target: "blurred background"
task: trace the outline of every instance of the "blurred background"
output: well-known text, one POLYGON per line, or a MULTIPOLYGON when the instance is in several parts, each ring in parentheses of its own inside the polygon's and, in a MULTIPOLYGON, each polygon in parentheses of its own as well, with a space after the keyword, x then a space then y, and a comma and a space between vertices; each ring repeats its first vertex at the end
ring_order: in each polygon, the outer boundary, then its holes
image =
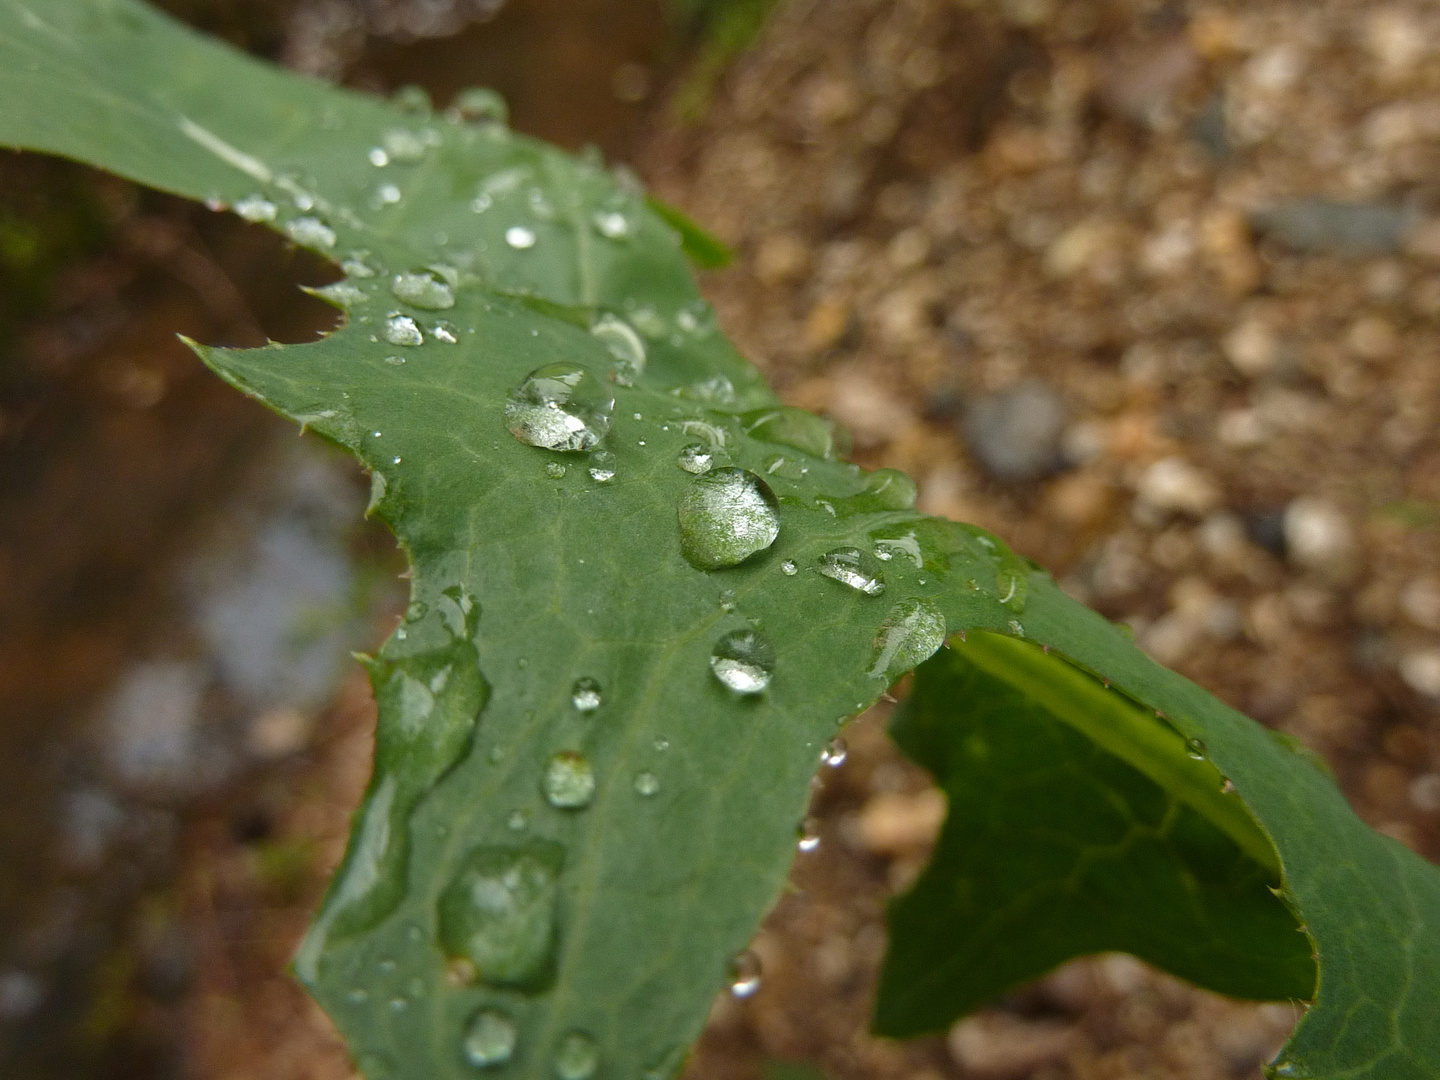
MULTIPOLYGON (((1053 570, 1072 594, 1132 628, 1149 653, 1325 757, 1363 818, 1433 860, 1440 856, 1440 5, 1410 0, 164 0, 164 9, 259 56, 379 94, 418 84, 442 107, 464 86, 489 85, 506 95, 515 128, 628 166, 736 249, 735 265, 701 279, 724 327, 791 403, 826 412, 852 429, 858 461, 916 475, 924 510, 986 525, 1053 570)), ((377 644, 403 604, 402 562, 384 531, 362 520, 366 482, 352 463, 221 385, 174 337, 236 346, 313 340, 335 316, 298 289, 339 275, 266 231, 56 160, 0 152, 0 1076, 33 1080, 345 1080, 355 1074, 329 1024, 282 972, 338 854, 368 767, 374 707, 349 651, 377 644)), ((1125 1080, 1151 1077, 1255 1080, 1297 1018, 1292 1006, 1239 1004, 1196 991, 1120 955, 1077 961, 936 1037, 897 1045, 865 1034, 884 937, 882 905, 923 867, 945 803, 887 743, 884 705, 849 729, 849 754, 815 788, 815 850, 799 855, 788 891, 754 942, 763 976, 752 997, 721 996, 686 1071, 693 1080, 1125 1080)))

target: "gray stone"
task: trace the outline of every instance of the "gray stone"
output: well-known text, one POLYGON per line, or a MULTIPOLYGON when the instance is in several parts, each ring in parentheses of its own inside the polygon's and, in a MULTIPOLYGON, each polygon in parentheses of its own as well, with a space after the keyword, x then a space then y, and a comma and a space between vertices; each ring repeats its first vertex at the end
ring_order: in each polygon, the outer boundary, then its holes
POLYGON ((1053 390, 1038 382, 1025 382, 1002 391, 981 396, 972 401, 964 414, 962 428, 971 451, 986 471, 1001 481, 1026 481, 1039 479, 1056 471, 1065 464, 1060 447, 1068 417, 1064 403, 1053 390))
POLYGON ((1396 252, 1400 247, 1406 231, 1414 222, 1416 216, 1409 209, 1395 204, 1344 202, 1307 198, 1284 202, 1252 215, 1252 223, 1256 229, 1301 252, 1330 252, 1354 255, 1396 252))

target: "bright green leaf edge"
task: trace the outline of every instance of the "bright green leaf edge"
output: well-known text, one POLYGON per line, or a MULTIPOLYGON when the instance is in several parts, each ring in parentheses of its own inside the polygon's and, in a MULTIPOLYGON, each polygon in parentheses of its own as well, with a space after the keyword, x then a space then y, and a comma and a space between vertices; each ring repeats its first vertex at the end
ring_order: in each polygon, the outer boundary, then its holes
MULTIPOLYGON (((1316 945, 1320 974, 1317 996, 1275 1070, 1281 1076, 1402 1078, 1440 1076, 1440 877, 1431 865, 1359 823, 1329 779, 1250 722, 1182 678, 1153 664, 1103 620, 1070 601, 1043 575, 1032 574, 1024 613, 1002 606, 993 588, 970 596, 933 578, 893 574, 891 587, 927 596, 943 609, 951 630, 983 626, 1049 646, 1136 701, 1159 710, 1186 738, 1199 740, 1274 843, 1284 871, 1283 890, 1316 945)), ((0 118, 0 142, 70 156, 184 196, 235 202, 261 184, 283 181, 243 147, 266 146, 317 168, 304 180, 318 192, 344 180, 323 168, 326 146, 348 141, 332 132, 362 121, 374 128, 406 119, 384 105, 279 73, 199 38, 126 0, 30 4, 0 3, 0 83, 7 104, 0 118)), ((690 975, 636 998, 638 1011, 623 1034, 644 1047, 605 1044, 607 1074, 672 1068, 700 1023, 725 950, 736 947, 774 896, 789 858, 791 835, 772 822, 746 836, 747 859, 726 868, 728 879, 755 875, 745 888, 725 897, 724 927, 687 927, 690 975)), ((784 747, 767 746, 757 761, 783 757, 763 786, 795 792, 781 803, 792 821, 802 805, 812 745, 831 721, 816 714, 835 709, 856 685, 852 679, 822 700, 812 692, 784 703, 797 723, 784 747)), ((816 671, 863 672, 878 608, 833 592, 815 603, 833 615, 796 659, 816 671)), ((295 359, 337 350, 352 365, 358 351, 343 332, 314 346, 249 354, 207 353, 230 380, 323 431, 325 424, 276 385, 277 368, 298 369, 295 359)), ((658 232, 631 257, 599 273, 593 257, 522 288, 569 304, 601 302, 597 279, 618 280, 654 250, 658 232)), ((829 523, 811 512, 786 519, 785 529, 812 550, 886 527, 943 528, 902 513, 829 523)), ((434 258, 436 237, 416 241, 414 221, 384 229, 358 217, 337 223, 350 245, 388 248, 393 266, 434 258)), ((720 348, 695 355, 675 356, 669 369, 692 377, 719 368, 756 405, 770 400, 747 364, 720 348)), ((693 287, 659 257, 628 284, 674 309, 693 298, 693 287)), ((952 581, 983 580, 984 551, 955 544, 952 581)), ((756 566, 731 572, 757 604, 779 590, 772 577, 761 586, 756 566)), ((447 1050, 444 1062, 405 1064, 403 1075, 444 1075, 456 1068, 447 1050)), ((502 250, 484 271, 507 285, 517 277, 502 250)), ((516 340, 506 379, 535 357, 516 340)), ((560 155, 534 150, 540 169, 567 169, 560 155)), ((352 448, 359 429, 324 431, 352 448)), ((875 698, 873 689, 842 705, 843 714, 875 698)), ((762 469, 764 447, 747 448, 762 469)), ((382 478, 386 462, 365 455, 382 478)), ((499 399, 474 404, 498 411, 499 399)))

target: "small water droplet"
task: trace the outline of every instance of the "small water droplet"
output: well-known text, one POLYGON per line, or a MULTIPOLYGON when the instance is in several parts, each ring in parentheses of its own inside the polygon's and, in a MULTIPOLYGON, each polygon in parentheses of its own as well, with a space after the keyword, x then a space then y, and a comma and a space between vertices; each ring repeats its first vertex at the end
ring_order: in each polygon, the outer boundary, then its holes
POLYGON ((446 310, 456 305, 453 287, 431 270, 417 270, 396 274, 391 281, 391 291, 401 301, 415 307, 427 310, 446 310))
POLYGON ((872 660, 868 675, 892 682, 934 654, 944 644, 946 628, 944 616, 935 605, 925 599, 907 599, 894 607, 883 622, 872 644, 872 660))
POLYGON ((318 218, 311 216, 302 216, 287 223, 285 229, 288 236, 298 245, 328 250, 334 247, 337 238, 335 231, 318 218))
POLYGON ((657 737, 653 743, 654 748, 659 752, 663 752, 669 748, 670 744, 669 739, 662 737, 657 737))
POLYGON ((470 962, 481 981, 500 986, 533 987, 548 978, 554 945, 558 881, 564 850, 554 843, 533 840, 519 847, 483 847, 471 852, 438 901, 438 940, 448 959, 470 962))
POLYGON ((375 209, 397 205, 402 201, 403 195, 399 187, 391 182, 379 186, 376 190, 372 202, 375 209))
POLYGON ((531 230, 523 226, 516 225, 508 228, 505 233, 505 241, 512 249, 523 250, 533 248, 536 242, 536 234, 531 230))
POLYGON ((463 1055, 467 1063, 476 1068, 489 1068, 501 1065, 509 1061, 513 1055, 517 1042, 517 1029, 513 1021, 503 1013, 492 1009, 482 1009, 473 1016, 467 1027, 463 1041, 463 1055))
POLYGON ((587 451, 595 448, 609 430, 614 404, 613 397, 593 374, 579 365, 561 362, 543 366, 530 373, 511 395, 504 412, 507 427, 516 438, 529 445, 560 451, 587 451))
POLYGON ((431 100, 426 90, 416 85, 405 85, 396 89, 391 96, 391 101, 396 108, 403 112, 413 115, 427 115, 431 110, 431 100))
POLYGON ((377 967, 380 973, 385 974, 393 973, 397 967, 397 963, 394 959, 386 958, 378 962, 377 967))
POLYGON ((677 456, 677 465, 686 472, 697 475, 709 472, 714 464, 714 453, 708 446, 698 442, 694 442, 687 445, 680 450, 677 456))
POLYGON ((412 317, 398 313, 391 313, 381 327, 381 335, 384 340, 392 345, 409 346, 418 346, 424 343, 424 335, 417 323, 412 317))
POLYGON ((402 456, 396 456, 392 458, 392 465, 400 465, 402 462, 402 456))
POLYGON ((751 997, 759 990, 761 983, 761 963, 758 955, 751 950, 747 949, 730 961, 727 971, 732 995, 740 1000, 751 997))
POLYGON ((591 326, 591 333, 602 342, 610 353, 618 362, 612 373, 616 382, 625 386, 633 385, 645 368, 647 353, 644 343, 633 327, 623 320, 608 313, 599 316, 591 326))
POLYGON ((593 218, 593 222, 598 232, 603 236, 609 239, 616 240, 626 239, 630 234, 630 223, 624 214, 617 211, 602 211, 596 213, 593 218))
POLYGON ((584 1032, 571 1031, 562 1038, 556 1049, 553 1064, 554 1073, 558 1080, 589 1080, 596 1072, 599 1061, 599 1051, 594 1039, 584 1032))
POLYGON ((819 562, 819 570, 822 575, 870 596, 877 596, 884 592, 885 584, 883 576, 873 557, 852 546, 833 550, 822 556, 819 562))
POLYGON ((452 101, 451 110, 457 118, 468 123, 505 125, 508 120, 508 108, 503 97, 492 89, 481 87, 468 87, 458 92, 452 101))
POLYGON ((813 852, 819 848, 821 841, 818 819, 813 818, 805 818, 797 832, 797 849, 800 853, 805 854, 813 852))
POLYGON ((820 762, 827 767, 835 768, 843 764, 848 756, 848 748, 843 739, 837 737, 830 740, 823 749, 820 756, 820 762))
POLYGON ((542 779, 542 791, 547 801, 556 808, 569 809, 579 809, 588 806, 594 796, 596 784, 593 770, 588 760, 581 754, 575 751, 561 751, 552 755, 547 762, 542 779))
POLYGON ((601 450, 593 453, 589 460, 588 473, 596 483, 607 483, 616 476, 616 459, 614 454, 608 451, 601 450))
POLYGON ((1008 622, 1007 627, 1010 633, 1015 636, 1021 638, 1025 638, 1025 631, 1023 625, 1017 620, 1013 619, 1008 622))
POLYGON ((361 987, 355 987, 350 990, 347 995, 347 1001, 354 1005, 362 1005, 368 1002, 369 994, 365 988, 361 987))
POLYGON ((376 277, 381 269, 376 265, 367 252, 353 252, 342 261, 341 266, 344 273, 349 277, 367 279, 376 277))
POLYGON ((1186 743, 1187 749, 1187 755, 1194 760, 1205 760, 1207 756, 1207 748, 1203 741, 1197 738, 1189 738, 1186 743))
POLYGON ((411 164, 422 160, 426 155, 430 146, 437 140, 434 135, 401 128, 394 128, 385 132, 381 139, 382 147, 381 152, 387 156, 388 161, 411 164))
POLYGON ((795 576, 798 572, 798 565, 792 560, 786 559, 781 564, 781 570, 787 576, 795 576))
POLYGON ((236 214, 246 221, 254 223, 265 223, 272 222, 276 219, 278 211, 276 204, 260 195, 256 194, 243 198, 234 204, 233 209, 236 214))
POLYGON ((404 996, 398 996, 390 1000, 389 1005, 391 1011, 397 1013, 405 1011, 408 1008, 409 1002, 404 996))
POLYGON ((563 478, 567 472, 566 466, 558 462, 546 462, 545 469, 547 476, 556 479, 563 478))
POLYGON ((678 513, 681 549, 686 558, 695 568, 709 570, 736 565, 773 544, 781 529, 776 498, 767 484, 753 473, 737 468, 722 468, 697 476, 681 498, 678 513))
POLYGON ((653 772, 644 771, 635 776, 634 787, 636 793, 644 797, 654 796, 660 789, 660 782, 658 778, 653 772))
POLYGON ((346 309, 369 301, 371 295, 348 280, 341 280, 314 290, 314 294, 346 309))
POLYGON ((717 641, 710 657, 710 667, 716 678, 733 692, 746 695, 760 694, 770 685, 776 665, 776 654, 773 644, 756 630, 740 629, 726 634, 717 641))
POLYGON ((1297 1064, 1289 1061, 1278 1061, 1271 1066, 1272 1074, 1276 1077, 1280 1077, 1286 1080, 1300 1080, 1307 1075, 1297 1064))
POLYGON ((369 150, 367 157, 371 165, 378 168, 382 168, 388 166, 390 162, 389 156, 383 148, 379 147, 374 147, 369 150))
POLYGON ((598 709, 602 703, 602 690, 598 681, 590 677, 580 677, 575 682, 572 688, 571 701, 574 708, 581 713, 591 713, 598 709))
POLYGON ((524 810, 516 809, 507 817, 507 827, 513 831, 522 831, 529 826, 529 816, 524 810))
POLYGON ((430 333, 436 340, 446 344, 453 345, 458 344, 459 338, 459 330, 452 324, 444 320, 434 323, 430 333))

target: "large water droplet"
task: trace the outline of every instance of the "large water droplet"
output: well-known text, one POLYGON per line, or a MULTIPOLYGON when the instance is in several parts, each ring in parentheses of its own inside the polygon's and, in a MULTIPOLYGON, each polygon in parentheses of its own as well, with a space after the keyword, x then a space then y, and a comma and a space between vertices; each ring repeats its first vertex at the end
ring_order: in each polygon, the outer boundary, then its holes
POLYGON ((381 337, 390 344, 405 346, 417 346, 424 344, 424 334, 413 318, 399 313, 392 313, 381 326, 381 337))
POLYGON ((533 989, 543 984, 550 974, 554 943, 558 878, 564 850, 552 843, 535 841, 522 847, 483 847, 469 855, 438 901, 439 942, 448 957, 470 961, 478 978, 488 984, 533 989))
POLYGON ((944 643, 946 631, 945 617, 935 605, 925 599, 907 599, 896 605, 886 617, 874 639, 871 665, 868 671, 869 676, 892 682, 933 655, 944 643))
POLYGON ((581 366, 563 362, 543 366, 533 371, 511 395, 504 412, 506 426, 516 438, 529 445, 560 451, 588 451, 597 446, 609 429, 614 403, 613 397, 596 377, 581 366))
POLYGON ((616 476, 616 459, 614 454, 608 451, 601 450, 593 453, 590 457, 588 467, 589 474, 596 483, 607 483, 616 476))
POLYGON ((502 1065, 512 1058, 517 1042, 517 1030, 513 1021, 503 1013, 492 1009, 483 1009, 474 1015, 466 1029, 462 1047, 464 1057, 467 1063, 477 1068, 488 1068, 502 1065))
POLYGON ((534 247, 536 240, 536 235, 531 229, 517 225, 507 228, 505 235, 505 241, 512 248, 519 250, 526 250, 534 247))
POLYGON ((771 682, 776 664, 776 654, 773 644, 759 632, 751 629, 740 629, 726 634, 716 642, 710 658, 710 667, 716 678, 729 689, 740 694, 751 695, 763 692, 771 682))
POLYGON ((444 310, 453 307, 455 303, 454 289, 431 270, 418 270, 396 274, 391 283, 391 291, 398 299, 414 307, 430 310, 444 310))
POLYGON ((596 229, 604 237, 614 240, 621 240, 629 237, 631 229, 630 221, 624 214, 617 211, 600 211, 595 213, 593 220, 596 229))
POLYGON ((677 456, 677 465, 686 472, 697 475, 709 472, 714 464, 714 453, 707 445, 698 442, 687 444, 680 450, 677 456))
POLYGON ((590 677, 581 677, 576 680, 572 689, 571 701, 574 708, 581 713, 591 713, 598 709, 602 702, 602 696, 601 687, 598 681, 590 677))
POLYGON ((267 223, 275 220, 278 212, 276 204, 260 195, 256 194, 243 198, 235 203, 233 207, 235 213, 246 221, 254 223, 267 223))
POLYGON ((727 973, 730 983, 730 990, 733 996, 740 999, 750 998, 759 990, 761 983, 761 963, 759 957, 751 950, 747 949, 731 960, 728 966, 727 973))
POLYGON ((655 773, 647 771, 643 771, 635 777, 634 790, 643 797, 650 797, 659 792, 660 782, 655 773))
POLYGON ((749 412, 742 417, 747 432, 757 439, 794 448, 818 457, 832 458, 836 453, 835 430, 831 423, 814 414, 798 408, 786 406, 749 412))
POLYGON ((819 570, 822 575, 871 596, 877 596, 884 592, 885 586, 883 575, 875 558, 853 547, 834 549, 822 556, 819 562, 819 570))
POLYGON ((542 779, 542 790, 545 797, 553 807, 565 809, 579 809, 588 806, 594 797, 596 784, 593 770, 588 760, 581 754, 575 751, 561 751, 552 755, 547 762, 542 779))
POLYGON ((591 327, 591 333, 599 339, 618 362, 613 371, 615 381, 624 386, 633 385, 645 368, 647 351, 643 341, 633 328, 623 320, 606 312, 598 317, 591 327))
POLYGON ((458 119, 468 123, 483 123, 503 125, 508 122, 508 107, 503 97, 492 89, 480 87, 471 87, 460 90, 452 101, 451 110, 458 119))
POLYGON ((596 1072, 599 1061, 599 1051, 594 1039, 584 1032, 572 1031, 563 1037, 556 1049, 553 1064, 554 1073, 558 1080, 589 1080, 596 1072))
POLYGON ((296 243, 303 246, 328 250, 334 247, 337 238, 335 231, 318 218, 311 216, 302 216, 287 223, 285 229, 288 236, 296 243))
POLYGON ((708 570, 736 565, 773 544, 781 529, 775 496, 768 486, 756 474, 737 468, 722 468, 696 477, 680 500, 678 513, 681 548, 686 559, 697 568, 708 570))

